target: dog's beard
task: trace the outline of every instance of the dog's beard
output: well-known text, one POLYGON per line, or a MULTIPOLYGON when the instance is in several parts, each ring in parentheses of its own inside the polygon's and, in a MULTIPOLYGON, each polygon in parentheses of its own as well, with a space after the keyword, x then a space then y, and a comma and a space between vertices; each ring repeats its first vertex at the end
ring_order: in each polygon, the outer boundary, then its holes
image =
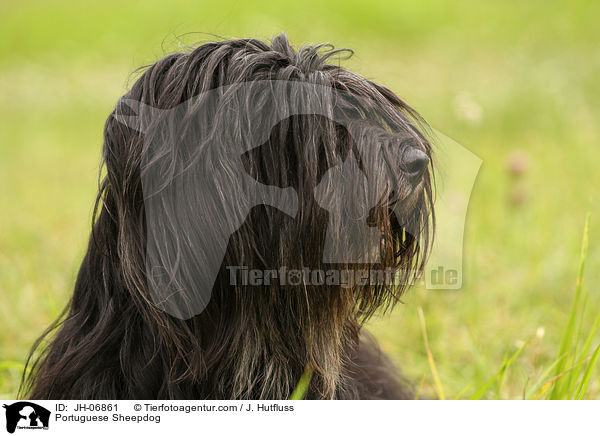
MULTIPOLYGON (((295 186, 300 198, 299 212, 294 218, 271 206, 260 206, 253 209, 240 229, 232 236, 211 302, 199 319, 221 319, 239 326, 239 337, 229 343, 232 348, 226 353, 242 356, 232 367, 230 390, 235 398, 262 398, 275 391, 283 394, 293 388, 306 363, 316 368, 315 379, 322 398, 331 398, 341 395, 344 385, 341 375, 344 362, 351 360, 358 344, 360 326, 378 310, 391 309, 424 265, 423 248, 428 244, 429 206, 429 175, 425 174, 421 182, 407 186, 400 173, 396 178, 400 185, 391 186, 388 175, 381 169, 371 173, 383 175, 381 179, 371 181, 385 187, 381 198, 374 207, 363 210, 366 229, 377 229, 381 236, 370 245, 361 245, 364 259, 378 259, 373 263, 325 262, 323 256, 327 244, 332 204, 327 211, 315 199, 314 188, 321 180, 301 180, 303 184, 295 186), (317 285, 304 277, 297 283, 282 284, 279 276, 268 284, 241 283, 241 276, 235 286, 231 284, 231 267, 242 267, 249 273, 253 270, 264 271, 297 270, 351 272, 366 275, 367 281, 332 285, 317 285), (393 274, 393 281, 380 282, 381 271, 393 274), (263 384, 265 366, 269 375, 267 384, 263 384)), ((265 161, 273 162, 272 156, 251 155, 246 163, 250 174, 267 184, 278 185, 282 178, 265 161)), ((350 248, 341 244, 328 253, 330 258, 344 259, 350 248)), ((349 234, 357 229, 347 222, 334 228, 340 234, 349 234)), ((347 209, 355 197, 337 205, 347 209)), ((354 234, 350 241, 369 240, 354 234)), ((291 173, 302 173, 301 169, 295 168, 291 173)))
POLYGON ((200 228, 206 231, 219 229, 239 212, 229 212, 225 204, 247 187, 235 183, 215 185, 204 168, 221 168, 224 175, 232 172, 229 161, 205 147, 200 157, 194 158, 198 140, 193 136, 174 153, 160 141, 155 151, 157 159, 149 155, 146 173, 162 174, 163 168, 187 168, 171 180, 152 180, 157 187, 145 202, 146 216, 152 216, 152 228, 160 232, 149 235, 146 261, 149 279, 159 266, 167 281, 153 283, 151 290, 159 291, 158 305, 170 298, 170 314, 193 314, 190 331, 199 336, 189 348, 212 358, 204 370, 213 389, 233 398, 286 397, 307 363, 316 369, 315 377, 322 397, 333 398, 340 387, 341 368, 357 345, 359 326, 377 311, 391 308, 423 266, 423 247, 427 246, 427 234, 431 193, 428 172, 416 183, 405 176, 400 159, 405 148, 419 146, 418 140, 407 135, 393 135, 383 128, 360 121, 355 133, 321 116, 297 116, 283 121, 273 128, 269 141, 243 155, 242 160, 246 174, 262 185, 292 190, 297 196, 297 214, 291 215, 267 203, 253 207, 230 238, 207 304, 195 302, 207 285, 204 259, 215 260, 200 228), (232 282, 232 269, 249 273, 286 270, 354 273, 350 283, 314 283, 303 276, 296 281, 245 282, 241 276, 232 282), (192 309, 202 307, 199 314, 192 309))

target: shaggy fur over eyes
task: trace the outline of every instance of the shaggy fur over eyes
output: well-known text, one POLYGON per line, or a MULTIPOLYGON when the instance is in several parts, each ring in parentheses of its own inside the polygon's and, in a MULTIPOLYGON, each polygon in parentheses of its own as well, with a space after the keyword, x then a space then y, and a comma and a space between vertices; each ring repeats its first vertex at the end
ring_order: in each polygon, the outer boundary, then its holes
POLYGON ((103 152, 105 171, 96 203, 92 233, 71 300, 60 319, 34 344, 21 394, 36 399, 287 399, 308 364, 314 369, 307 399, 412 398, 410 385, 404 382, 361 326, 375 311, 391 309, 412 279, 422 271, 433 231, 431 149, 422 132, 425 125, 418 115, 390 90, 328 62, 331 56, 341 53, 328 45, 306 46, 295 52, 282 33, 269 44, 253 39, 227 40, 203 44, 190 52, 170 54, 147 68, 105 122, 103 152), (211 290, 206 288, 206 264, 216 261, 197 226, 198 220, 214 229, 235 227, 231 216, 221 203, 244 189, 234 181, 215 184, 213 174, 230 174, 231 169, 218 153, 231 144, 242 142, 267 122, 269 132, 261 143, 244 148, 240 157, 246 176, 273 189, 293 189, 298 208, 293 215, 267 203, 253 206, 230 237, 211 290), (367 272, 367 280, 344 285, 307 283, 304 276, 298 285, 274 281, 260 286, 231 282, 230 266, 275 270, 279 268, 367 272), (340 93, 341 97, 325 97, 303 90, 278 94, 275 86, 265 88, 257 98, 234 99, 227 87, 265 82, 310 85, 340 93), (177 109, 180 116, 165 115, 142 130, 120 122, 119 115, 128 113, 131 100, 162 112, 177 109), (274 112, 306 102, 318 102, 319 113, 294 113, 280 118, 274 112), (357 247, 365 253, 377 252, 376 262, 335 262, 357 247), (375 281, 370 271, 395 271, 399 283, 375 281), (353 171, 361 177, 337 192, 336 177, 353 171), (366 208, 357 203, 375 186, 377 203, 366 208), (336 219, 348 210, 360 210, 359 221, 336 219), (382 236, 373 247, 367 241, 375 228, 382 236), (164 268, 167 282, 153 276, 154 267, 164 268), (203 187, 216 185, 208 202, 203 187), (210 296, 193 310, 199 293, 210 296), (182 311, 164 310, 178 304, 182 311), (147 184, 147 174, 159 175, 147 184), (184 191, 183 201, 173 201, 184 191))

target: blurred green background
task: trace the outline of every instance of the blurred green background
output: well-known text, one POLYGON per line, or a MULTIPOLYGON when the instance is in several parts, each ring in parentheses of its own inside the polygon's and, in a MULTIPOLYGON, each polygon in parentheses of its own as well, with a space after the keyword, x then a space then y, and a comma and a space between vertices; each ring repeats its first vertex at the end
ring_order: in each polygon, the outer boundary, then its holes
MULTIPOLYGON (((395 361, 426 395, 437 396, 416 309, 421 306, 426 317, 430 347, 446 397, 467 397, 498 371, 505 356, 513 353, 524 341, 530 341, 506 374, 503 384, 485 394, 489 398, 519 398, 555 359, 573 297, 585 212, 593 212, 584 288, 589 297, 581 331, 587 331, 600 308, 600 207, 597 194, 600 183, 600 32, 598 28, 600 2, 594 1, 394 1, 309 1, 295 2, 249 1, 32 1, 0 0, 0 396, 15 397, 22 365, 31 344, 67 302, 88 239, 92 206, 96 190, 104 119, 134 78, 132 71, 184 46, 220 36, 269 38, 284 30, 295 45, 327 41, 357 51, 346 67, 390 87, 414 107, 435 127, 483 159, 469 207, 465 231, 465 285, 461 291, 412 290, 393 314, 374 321, 371 328, 395 361)), ((600 398, 600 381, 596 369, 588 396, 600 398)))

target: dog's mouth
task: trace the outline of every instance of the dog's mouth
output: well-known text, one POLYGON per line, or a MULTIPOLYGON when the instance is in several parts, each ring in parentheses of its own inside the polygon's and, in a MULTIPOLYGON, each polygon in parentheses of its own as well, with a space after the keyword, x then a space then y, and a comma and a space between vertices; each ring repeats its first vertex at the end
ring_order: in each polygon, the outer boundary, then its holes
POLYGON ((369 217, 370 225, 376 225, 379 217, 379 224, 387 222, 386 228, 379 227, 383 234, 389 236, 394 258, 409 256, 419 243, 428 211, 428 188, 431 176, 430 167, 430 159, 428 154, 413 145, 408 145, 406 147, 398 148, 387 154, 384 148, 385 168, 381 168, 381 173, 386 177, 389 184, 377 207, 372 210, 369 217))

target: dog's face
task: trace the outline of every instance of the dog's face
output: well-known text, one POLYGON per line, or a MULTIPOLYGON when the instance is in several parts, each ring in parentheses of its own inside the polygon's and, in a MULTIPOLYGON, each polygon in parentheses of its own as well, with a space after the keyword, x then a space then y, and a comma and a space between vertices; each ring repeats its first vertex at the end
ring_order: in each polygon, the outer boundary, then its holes
MULTIPOLYGON (((216 290, 219 295, 236 294, 245 288, 260 286, 274 293, 280 288, 296 287, 301 293, 311 288, 314 295, 332 295, 347 302, 338 306, 360 307, 359 311, 367 316, 380 306, 393 301, 421 269, 429 241, 432 214, 431 147, 418 128, 419 118, 392 92, 343 69, 316 63, 314 72, 291 77, 284 64, 276 61, 266 76, 263 70, 222 68, 208 58, 198 73, 207 88, 192 95, 165 96, 162 109, 139 102, 134 89, 123 102, 130 107, 136 102, 137 119, 133 127, 142 134, 134 142, 138 147, 147 233, 146 268, 151 297, 165 311, 184 320, 203 312, 216 290), (287 272, 301 276, 287 281, 287 272), (344 281, 342 274, 352 272, 352 278, 344 281), (248 281, 248 271, 260 278, 248 281)), ((115 118, 123 122, 123 107, 115 118)))
POLYGON ((342 124, 321 116, 302 116, 286 120, 273 128, 268 141, 244 154, 243 159, 245 170, 260 183, 283 188, 292 187, 299 196, 300 205, 297 234, 305 241, 317 241, 310 249, 323 256, 322 263, 341 264, 350 269, 355 264, 378 264, 378 268, 395 268, 398 262, 408 262, 408 252, 398 253, 398 249, 420 239, 424 224, 423 214, 429 214, 430 176, 429 167, 431 151, 427 143, 415 130, 390 131, 372 120, 345 119, 342 124), (319 225, 315 224, 325 210, 327 221, 319 225), (318 241, 329 240, 325 247, 318 247, 318 241))

